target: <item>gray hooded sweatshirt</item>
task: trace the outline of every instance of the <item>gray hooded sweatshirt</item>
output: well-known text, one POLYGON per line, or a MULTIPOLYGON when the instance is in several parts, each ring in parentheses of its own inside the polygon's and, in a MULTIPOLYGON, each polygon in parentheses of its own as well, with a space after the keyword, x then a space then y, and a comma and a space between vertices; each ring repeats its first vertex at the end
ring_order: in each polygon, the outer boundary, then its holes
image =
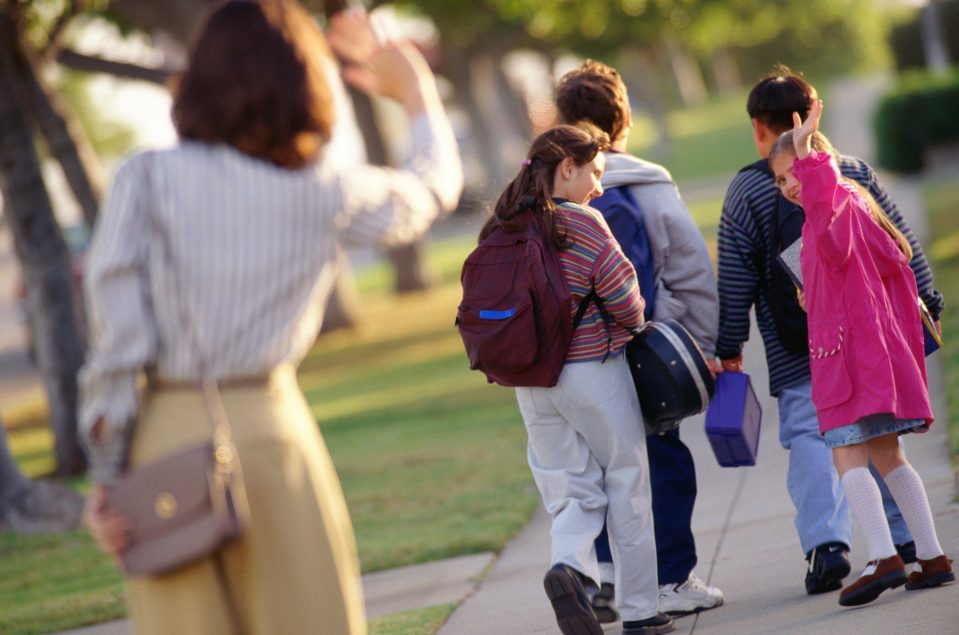
POLYGON ((654 260, 656 289, 653 320, 675 319, 689 331, 708 359, 714 357, 718 331, 718 294, 716 280, 704 240, 669 173, 664 167, 621 152, 606 152, 606 168, 602 177, 602 187, 628 186, 640 207, 654 260))

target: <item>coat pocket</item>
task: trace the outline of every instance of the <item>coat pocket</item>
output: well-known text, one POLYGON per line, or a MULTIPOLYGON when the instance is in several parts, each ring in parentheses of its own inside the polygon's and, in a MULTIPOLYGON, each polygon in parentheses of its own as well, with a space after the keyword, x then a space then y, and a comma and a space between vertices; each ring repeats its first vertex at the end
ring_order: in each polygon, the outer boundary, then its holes
POLYGON ((812 398, 817 408, 827 408, 839 405, 849 400, 853 393, 853 387, 847 364, 846 328, 842 325, 832 325, 819 329, 809 337, 812 398))

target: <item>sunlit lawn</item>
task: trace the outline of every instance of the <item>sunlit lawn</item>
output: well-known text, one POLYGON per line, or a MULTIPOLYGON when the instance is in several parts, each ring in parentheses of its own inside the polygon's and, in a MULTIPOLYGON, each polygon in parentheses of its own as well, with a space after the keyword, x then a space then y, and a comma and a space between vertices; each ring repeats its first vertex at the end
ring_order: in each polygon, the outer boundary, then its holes
POLYGON ((930 227, 930 236, 934 237, 928 246, 928 254, 932 262, 936 286, 942 293, 946 301, 942 319, 944 345, 935 355, 940 356, 944 368, 947 411, 949 415, 949 443, 955 466, 959 462, 956 458, 959 454, 959 344, 959 265, 959 216, 955 211, 959 195, 959 179, 936 181, 925 188, 924 195, 930 227))
POLYGON ((630 136, 630 151, 645 159, 664 165, 678 182, 717 177, 731 179, 731 171, 756 160, 756 152, 752 140, 749 120, 745 110, 746 91, 712 99, 702 106, 673 112, 667 115, 669 144, 657 143, 661 138, 649 116, 641 116, 630 136))

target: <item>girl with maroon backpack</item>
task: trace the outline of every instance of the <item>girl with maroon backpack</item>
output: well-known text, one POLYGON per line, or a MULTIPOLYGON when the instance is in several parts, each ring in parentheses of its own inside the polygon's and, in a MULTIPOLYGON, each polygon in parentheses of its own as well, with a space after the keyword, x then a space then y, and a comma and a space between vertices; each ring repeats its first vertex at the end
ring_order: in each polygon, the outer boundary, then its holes
POLYGON ((517 399, 528 433, 528 463, 551 518, 551 566, 543 581, 561 631, 567 635, 603 635, 589 602, 586 587, 596 589, 600 576, 593 542, 607 519, 614 560, 625 564, 617 570, 618 605, 626 635, 671 633, 673 620, 657 610, 656 558, 645 434, 635 389, 622 350, 642 322, 644 305, 632 266, 624 256, 599 212, 587 207, 590 200, 602 194, 601 177, 608 138, 598 130, 592 133, 570 126, 558 126, 543 133, 533 143, 518 175, 498 198, 493 215, 481 231, 481 241, 494 231, 520 232, 528 222, 540 223, 558 252, 566 283, 572 295, 570 314, 592 293, 598 301, 588 302, 574 332, 559 379, 553 387, 515 387, 517 399))

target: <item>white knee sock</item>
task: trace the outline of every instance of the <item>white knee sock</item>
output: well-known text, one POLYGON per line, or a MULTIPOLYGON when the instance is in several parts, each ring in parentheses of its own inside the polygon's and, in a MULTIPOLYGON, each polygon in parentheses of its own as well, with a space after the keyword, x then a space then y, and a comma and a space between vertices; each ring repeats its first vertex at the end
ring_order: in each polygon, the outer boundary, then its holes
POLYGON ((907 463, 890 471, 884 478, 913 536, 916 546, 916 554, 919 559, 928 560, 944 554, 937 538, 932 514, 921 478, 911 465, 907 463))
POLYGON ((886 558, 896 554, 889 527, 883 509, 880 489, 867 467, 856 467, 848 470, 840 479, 850 507, 866 540, 870 561, 886 558))

